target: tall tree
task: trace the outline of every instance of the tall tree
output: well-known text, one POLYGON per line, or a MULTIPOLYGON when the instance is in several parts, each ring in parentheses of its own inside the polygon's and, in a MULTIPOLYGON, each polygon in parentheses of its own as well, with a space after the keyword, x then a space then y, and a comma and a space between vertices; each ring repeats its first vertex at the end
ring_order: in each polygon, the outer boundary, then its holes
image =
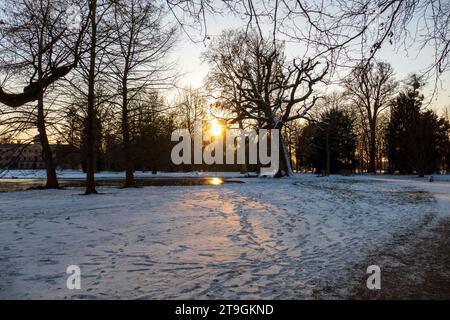
POLYGON ((369 160, 368 172, 376 173, 377 146, 377 137, 378 121, 380 114, 388 108, 390 100, 395 92, 398 83, 394 79, 394 72, 392 68, 388 63, 382 62, 368 63, 364 61, 352 70, 349 76, 344 79, 344 84, 347 95, 359 112, 363 133, 363 139, 367 140, 369 160))
POLYGON ((133 110, 133 102, 140 97, 139 93, 150 88, 159 88, 169 85, 173 77, 169 72, 171 65, 164 61, 175 40, 175 28, 164 24, 164 12, 162 7, 151 2, 140 0, 130 0, 128 1, 115 1, 113 5, 113 20, 110 27, 114 32, 114 41, 107 47, 109 76, 113 81, 114 86, 119 88, 119 100, 118 105, 120 110, 122 141, 126 176, 125 187, 131 187, 135 185, 134 176, 134 168, 130 130, 130 114, 133 110))
POLYGON ((90 13, 89 17, 90 25, 89 59, 88 76, 87 114, 86 121, 86 145, 87 143, 86 152, 86 189, 85 194, 96 194, 97 192, 95 186, 95 157, 96 153, 95 147, 96 143, 95 138, 95 126, 96 122, 95 115, 95 93, 96 71, 97 45, 98 24, 97 13, 98 7, 97 0, 90 0, 90 13))
POLYGON ((24 78, 30 74, 25 92, 33 92, 28 95, 10 95, 6 97, 16 97, 14 102, 0 101, 13 107, 16 112, 21 104, 37 99, 36 107, 29 105, 27 109, 32 110, 36 108, 36 113, 32 120, 38 130, 40 143, 42 147, 42 156, 46 164, 47 177, 46 188, 57 188, 58 184, 54 159, 47 132, 48 122, 46 106, 44 101, 45 89, 54 82, 56 75, 61 76, 67 72, 78 63, 83 32, 81 17, 78 28, 70 29, 65 21, 68 2, 64 1, 34 0, 21 0, 17 1, 6 1, 3 8, 6 18, 1 29, 0 48, 2 56, 0 60, 0 66, 6 77, 11 82, 23 82, 24 78))
MULTIPOLYGON (((251 119, 263 124, 265 128, 282 130, 284 125, 291 121, 305 117, 315 104, 318 98, 312 94, 314 87, 324 79, 328 69, 328 65, 321 69, 318 61, 306 60, 296 60, 288 61, 284 54, 283 44, 273 39, 266 39, 257 31, 251 33, 237 30, 223 32, 212 44, 205 55, 205 60, 211 65, 210 82, 215 82, 217 90, 227 96, 234 91, 229 88, 238 88, 240 99, 236 100, 232 97, 228 99, 234 102, 233 108, 238 108, 240 114, 247 119, 251 119)), ((280 165, 276 176, 290 175, 292 171, 286 148, 280 133, 280 165)))
POLYGON ((445 166, 446 149, 448 145, 449 138, 448 136, 450 127, 447 119, 439 118, 435 113, 430 110, 423 110, 422 102, 424 97, 420 92, 420 88, 424 85, 416 75, 412 75, 408 80, 406 89, 397 96, 392 105, 390 121, 386 130, 385 136, 386 142, 386 154, 389 161, 390 173, 398 172, 401 174, 410 174, 415 172, 421 176, 427 173, 431 173, 445 166))
POLYGON ((95 186, 95 175, 98 152, 100 129, 98 126, 102 121, 98 116, 100 110, 112 95, 107 89, 105 76, 106 60, 106 49, 110 44, 112 40, 111 35, 112 31, 105 22, 110 17, 112 2, 108 0, 88 0, 89 11, 88 20, 88 27, 83 45, 83 54, 80 59, 79 67, 75 69, 71 76, 65 78, 70 85, 64 88, 69 105, 76 105, 80 103, 85 110, 81 113, 83 116, 83 126, 82 143, 84 151, 86 167, 86 187, 85 194, 93 194, 97 193, 95 186), (75 98, 75 104, 72 103, 75 98))
POLYGON ((413 136, 414 129, 413 126, 417 125, 421 110, 424 97, 419 90, 423 85, 418 77, 412 75, 406 89, 402 92, 393 100, 390 112, 390 120, 385 132, 386 148, 386 152, 389 162, 389 170, 392 174, 397 170, 400 174, 413 173, 413 168, 412 163, 410 159, 417 143, 413 136))

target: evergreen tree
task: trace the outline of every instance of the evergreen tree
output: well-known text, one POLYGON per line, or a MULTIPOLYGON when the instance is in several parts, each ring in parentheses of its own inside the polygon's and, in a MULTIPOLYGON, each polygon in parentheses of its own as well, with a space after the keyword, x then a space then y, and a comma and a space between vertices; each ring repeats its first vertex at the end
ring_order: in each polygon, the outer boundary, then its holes
POLYGON ((444 164, 445 155, 448 142, 448 135, 449 125, 447 120, 440 118, 431 110, 422 111, 423 95, 420 94, 419 89, 424 85, 416 75, 412 75, 407 83, 407 89, 399 94, 393 103, 391 109, 391 118, 385 133, 386 147, 386 154, 388 158, 390 171, 391 173, 398 172, 401 174, 411 174, 415 172, 421 176, 439 170, 444 164))
POLYGON ((343 110, 335 109, 330 109, 322 114, 319 121, 311 123, 303 129, 300 138, 298 151, 302 164, 313 168, 323 173, 338 173, 344 170, 354 170, 356 163, 355 155, 356 143, 356 137, 353 130, 354 124, 354 118, 343 110))
POLYGON ((413 139, 413 124, 417 123, 424 98, 418 91, 423 85, 420 80, 416 75, 412 75, 408 82, 408 87, 405 91, 400 93, 393 102, 391 109, 391 118, 385 133, 386 147, 386 152, 389 162, 389 170, 391 174, 397 171, 401 174, 405 174, 412 173, 413 169, 413 164, 409 159, 415 146, 411 139, 413 139))

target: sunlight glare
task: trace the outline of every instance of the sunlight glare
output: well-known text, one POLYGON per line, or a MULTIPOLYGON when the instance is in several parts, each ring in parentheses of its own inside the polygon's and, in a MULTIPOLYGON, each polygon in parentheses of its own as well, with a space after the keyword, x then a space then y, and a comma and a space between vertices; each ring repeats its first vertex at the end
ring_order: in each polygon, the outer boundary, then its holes
POLYGON ((211 179, 211 184, 214 185, 221 185, 223 182, 223 180, 219 178, 215 178, 211 179))
POLYGON ((212 135, 216 137, 221 135, 222 134, 223 128, 220 124, 216 119, 215 119, 211 121, 211 123, 210 130, 212 135))

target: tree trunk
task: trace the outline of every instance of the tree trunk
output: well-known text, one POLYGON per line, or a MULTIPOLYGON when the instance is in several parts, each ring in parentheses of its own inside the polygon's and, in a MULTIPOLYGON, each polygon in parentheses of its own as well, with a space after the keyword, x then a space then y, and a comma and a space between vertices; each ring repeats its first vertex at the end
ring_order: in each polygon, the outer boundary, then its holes
POLYGON ((371 123, 370 126, 370 144, 369 161, 369 165, 368 172, 371 173, 376 173, 376 127, 375 123, 371 123))
POLYGON ((293 174, 292 169, 293 162, 292 161, 292 147, 291 138, 291 134, 290 130, 288 133, 287 127, 285 127, 285 131, 287 136, 288 136, 288 144, 286 149, 287 151, 290 170, 290 175, 293 174))
MULTIPOLYGON (((125 59, 125 63, 124 70, 122 78, 122 124, 121 122, 122 130, 123 147, 125 166, 126 178, 124 187, 135 187, 134 172, 134 166, 131 147, 130 134, 129 124, 128 107, 128 78, 130 67, 130 58, 132 47, 131 42, 133 38, 131 35, 126 58, 125 59)), ((155 170, 153 167, 153 171, 155 170)))
MULTIPOLYGON (((46 173, 47 179, 45 188, 59 188, 53 156, 49 143, 48 138, 46 131, 44 108, 44 93, 43 91, 38 95, 37 112, 38 110, 36 125, 39 133, 39 137, 42 149, 42 155, 43 159, 46 163, 46 173)), ((43 44, 43 36, 42 31, 38 38, 39 51, 37 55, 37 70, 39 81, 43 80, 43 51, 44 53, 43 44)))
POLYGON ((327 124, 326 135, 326 170, 325 174, 326 176, 330 175, 330 167, 331 163, 330 154, 329 134, 329 124, 327 124))
MULTIPOLYGON (((247 160, 246 158, 244 162, 241 166, 240 173, 243 174, 247 173, 248 172, 247 165, 247 160)), ((238 126, 239 124, 239 129, 242 130, 243 130, 243 124, 242 119, 239 119, 238 126)))
POLYGON ((127 103, 126 83, 125 82, 122 94, 122 129, 123 143, 123 147, 125 166, 126 178, 124 187, 135 187, 133 158, 132 160, 130 137, 129 126, 127 103))
POLYGON ((91 34, 90 62, 88 80, 88 90, 87 113, 87 131, 86 129, 87 141, 86 160, 87 164, 86 187, 85 195, 97 193, 95 186, 95 134, 94 125, 95 127, 95 75, 96 53, 96 41, 97 33, 96 14, 97 0, 91 0, 91 18, 90 16, 92 35, 91 34))
POLYGON ((51 148, 50 147, 46 130, 43 99, 43 94, 38 99, 38 103, 37 108, 38 112, 37 119, 37 126, 39 134, 39 137, 42 148, 42 156, 46 164, 46 171, 47 175, 46 188, 59 188, 59 186, 56 173, 56 169, 51 148))
MULTIPOLYGON (((287 153, 287 150, 282 137, 281 133, 281 129, 280 128, 279 143, 279 167, 277 172, 274 177, 276 178, 280 178, 284 176, 292 176, 293 174, 291 166, 289 157, 287 153)), ((273 152, 272 149, 271 152, 273 152)))

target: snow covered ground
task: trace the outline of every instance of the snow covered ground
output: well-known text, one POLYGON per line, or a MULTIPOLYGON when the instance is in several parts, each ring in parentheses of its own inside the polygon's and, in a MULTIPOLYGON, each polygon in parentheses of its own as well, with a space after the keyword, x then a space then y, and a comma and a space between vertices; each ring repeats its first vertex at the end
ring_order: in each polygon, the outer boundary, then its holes
POLYGON ((205 186, 148 187, 135 189, 100 188, 102 195, 82 196, 81 189, 45 190, 0 193, 0 298, 51 299, 89 298, 162 299, 228 299, 267 298, 298 299, 319 297, 326 288, 338 286, 343 295, 352 288, 344 283, 352 277, 352 264, 364 262, 370 253, 381 248, 398 235, 410 234, 426 222, 437 223, 441 218, 450 216, 450 183, 446 177, 438 177, 434 183, 412 177, 359 176, 351 177, 336 176, 321 178, 310 175, 300 175, 287 179, 242 179, 246 183, 205 186), (77 264, 81 269, 81 290, 66 289, 66 267, 77 264))
MULTIPOLYGON (((135 171, 135 178, 155 178, 166 177, 170 178, 187 177, 230 177, 241 177, 245 176, 237 172, 159 172, 153 175, 151 171, 135 171)), ((46 179, 46 171, 42 169, 33 170, 29 169, 16 169, 12 170, 6 170, 0 173, 0 179, 46 179)), ((58 170, 57 175, 59 179, 85 179, 87 174, 80 170, 58 170)), ((120 179, 125 178, 125 172, 102 171, 95 174, 96 179, 120 179)))

